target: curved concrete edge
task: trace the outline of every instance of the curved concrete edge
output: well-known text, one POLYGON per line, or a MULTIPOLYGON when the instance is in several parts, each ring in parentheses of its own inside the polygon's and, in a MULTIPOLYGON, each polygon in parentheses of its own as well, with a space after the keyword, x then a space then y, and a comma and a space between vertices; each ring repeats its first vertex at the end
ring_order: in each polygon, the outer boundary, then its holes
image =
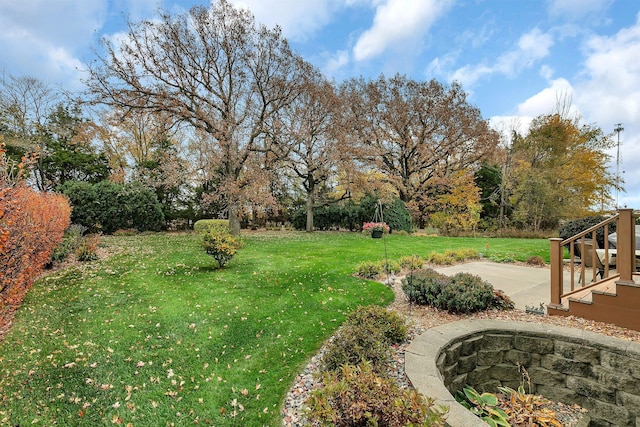
POLYGON ((531 323, 501 320, 463 320, 432 328, 415 338, 405 352, 405 372, 411 382, 418 392, 435 400, 435 405, 449 406, 449 411, 446 419, 447 425, 454 427, 483 427, 485 423, 457 402, 444 384, 442 376, 437 367, 437 363, 443 348, 447 348, 451 343, 459 341, 463 337, 479 334, 507 331, 511 332, 555 336, 562 336, 565 341, 581 342, 587 340, 594 344, 617 349, 626 354, 633 352, 638 353, 640 349, 640 344, 580 329, 537 323, 531 323))

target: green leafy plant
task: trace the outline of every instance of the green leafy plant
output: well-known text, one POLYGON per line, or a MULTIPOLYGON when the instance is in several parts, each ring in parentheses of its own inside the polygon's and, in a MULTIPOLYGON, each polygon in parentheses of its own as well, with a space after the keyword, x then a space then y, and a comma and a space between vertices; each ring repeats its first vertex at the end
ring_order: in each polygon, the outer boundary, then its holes
POLYGON ((508 416, 503 409, 498 406, 498 397, 494 394, 486 392, 480 393, 468 385, 456 393, 455 398, 460 404, 491 426, 496 427, 501 426, 506 427, 510 427, 508 420, 508 416))
POLYGON ((402 279, 402 289, 407 296, 410 302, 422 305, 435 305, 437 299, 441 293, 443 288, 449 284, 449 278, 445 275, 439 273, 432 269, 419 270, 409 275, 402 279))
POLYGON ((80 244, 84 233, 86 232, 87 228, 78 224, 71 224, 64 233, 64 236, 62 241, 54 250, 51 257, 51 262, 60 262, 65 260, 70 253, 73 253, 80 244))
POLYGON ((410 301, 422 305, 428 305, 455 313, 469 313, 493 308, 505 310, 514 309, 514 303, 503 291, 494 291, 493 286, 479 277, 466 273, 459 273, 451 277, 439 273, 431 269, 417 271, 406 276, 402 281, 402 289, 410 301))
POLYGON ((329 345, 323 359, 324 369, 331 371, 336 371, 345 364, 355 365, 365 361, 369 362, 374 370, 380 374, 385 374, 386 370, 391 359, 390 346, 405 340, 407 332, 403 319, 397 314, 380 307, 369 306, 367 307, 359 307, 349 315, 329 345))
POLYGON ((358 264, 357 269, 357 275, 364 278, 371 279, 375 279, 384 272, 384 265, 377 261, 365 261, 358 264))
POLYGON ((242 246, 242 241, 238 238, 230 234, 225 224, 212 224, 204 229, 200 234, 201 236, 201 243, 207 254, 211 255, 218 263, 219 268, 223 268, 233 257, 242 246))
POLYGON ((376 305, 372 305, 364 307, 360 306, 354 311, 348 315, 345 324, 356 328, 369 327, 374 328, 386 344, 395 344, 403 342, 407 337, 407 329, 404 319, 398 313, 376 305))
POLYGON ((491 307, 494 293, 492 285, 484 281, 478 276, 467 273, 458 273, 452 276, 448 286, 444 286, 440 294, 436 299, 435 306, 449 311, 455 313, 469 313, 484 310, 491 307))
POLYGON ((225 230, 230 231, 229 225, 229 221, 225 219, 202 219, 195 222, 193 228, 196 233, 201 233, 212 227, 219 228, 223 231, 225 230))
POLYGON ((307 402, 309 409, 306 415, 314 425, 343 427, 360 426, 377 426, 400 427, 411 425, 416 426, 442 426, 447 409, 442 407, 435 407, 433 400, 425 398, 414 390, 402 390, 393 380, 379 376, 367 361, 356 366, 347 364, 342 366, 339 372, 326 372, 323 378, 324 387, 312 392, 307 402))

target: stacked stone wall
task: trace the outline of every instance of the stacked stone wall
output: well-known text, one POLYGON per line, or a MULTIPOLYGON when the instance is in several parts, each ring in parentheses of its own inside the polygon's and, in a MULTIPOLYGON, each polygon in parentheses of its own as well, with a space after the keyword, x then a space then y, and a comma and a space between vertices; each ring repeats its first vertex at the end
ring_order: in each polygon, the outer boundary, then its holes
POLYGON ((591 426, 640 426, 640 345, 588 332, 559 327, 545 328, 538 325, 515 322, 511 328, 504 322, 497 328, 489 322, 481 322, 487 327, 467 325, 461 328, 446 327, 457 332, 456 336, 447 336, 448 341, 434 353, 436 369, 444 385, 452 396, 468 384, 480 391, 496 392, 498 386, 518 387, 524 380, 519 366, 524 367, 530 379, 531 391, 553 400, 569 404, 577 404, 587 409, 591 418, 591 426))

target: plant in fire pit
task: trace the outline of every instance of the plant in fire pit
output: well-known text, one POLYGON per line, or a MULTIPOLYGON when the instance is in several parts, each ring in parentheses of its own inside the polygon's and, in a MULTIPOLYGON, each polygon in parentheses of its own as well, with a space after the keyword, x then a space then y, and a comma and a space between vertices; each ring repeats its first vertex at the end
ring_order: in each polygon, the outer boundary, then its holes
POLYGON ((363 234, 374 238, 381 238, 383 234, 388 234, 390 230, 389 226, 384 222, 367 222, 363 224, 362 231, 363 234))

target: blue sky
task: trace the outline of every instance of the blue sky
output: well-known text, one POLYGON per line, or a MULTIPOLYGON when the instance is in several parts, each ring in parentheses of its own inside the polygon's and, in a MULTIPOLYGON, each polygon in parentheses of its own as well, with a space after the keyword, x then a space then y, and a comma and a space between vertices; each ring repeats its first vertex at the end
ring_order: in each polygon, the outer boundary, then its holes
MULTIPOLYGON (((624 130, 621 134, 621 169, 624 173, 626 192, 619 195, 619 204, 640 209, 640 50, 640 0, 230 0, 235 6, 250 8, 258 21, 270 26, 279 25, 295 50, 336 81, 355 76, 376 77, 381 73, 388 75, 401 73, 420 80, 437 79, 446 83, 458 80, 469 95, 469 99, 498 130, 518 129, 524 133, 532 117, 554 111, 558 98, 571 97, 573 113, 611 133, 617 123, 623 123, 624 130)), ((17 76, 30 75, 71 90, 81 89, 82 65, 91 59, 100 37, 115 37, 124 30, 127 17, 133 20, 152 18, 157 8, 182 13, 197 4, 208 5, 207 1, 183 0, 0 0, 0 72, 17 76)), ((614 149, 612 171, 616 170, 614 149)))

